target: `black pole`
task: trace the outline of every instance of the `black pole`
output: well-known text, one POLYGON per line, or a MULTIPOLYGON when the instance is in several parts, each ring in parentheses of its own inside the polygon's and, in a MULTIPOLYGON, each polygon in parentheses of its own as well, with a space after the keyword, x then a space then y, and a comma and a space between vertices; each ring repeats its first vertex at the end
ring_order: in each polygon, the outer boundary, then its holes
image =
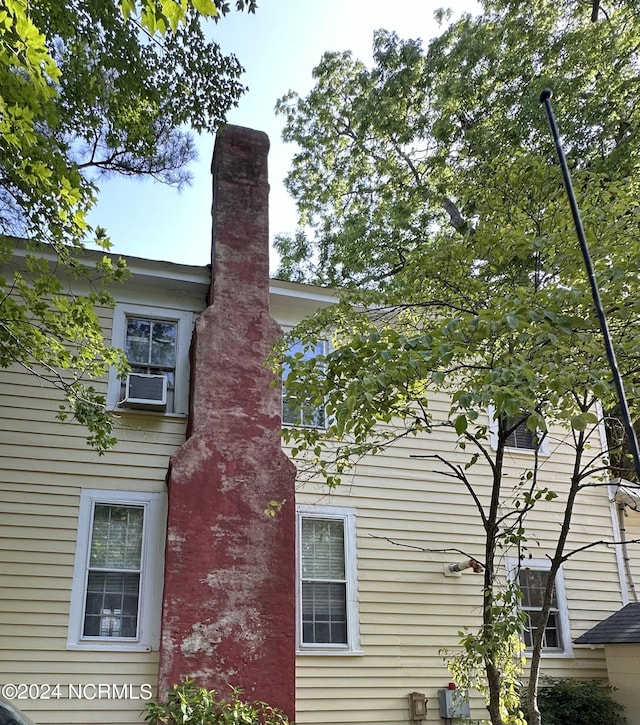
POLYGON ((598 317, 621 411, 624 426, 632 453, 637 480, 640 482, 640 452, 636 435, 633 427, 625 393, 603 307, 582 223, 573 188, 570 174, 560 138, 551 103, 552 91, 546 88, 540 95, 540 101, 544 106, 553 137, 572 214, 579 242, 590 283, 593 301, 598 317))

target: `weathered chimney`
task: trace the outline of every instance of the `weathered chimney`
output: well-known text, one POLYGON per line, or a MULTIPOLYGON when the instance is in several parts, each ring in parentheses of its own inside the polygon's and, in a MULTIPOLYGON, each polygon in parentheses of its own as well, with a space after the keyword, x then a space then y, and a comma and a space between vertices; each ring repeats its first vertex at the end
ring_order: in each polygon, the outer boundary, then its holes
POLYGON ((281 331, 269 315, 267 137, 264 133, 228 125, 217 136, 213 159, 213 210, 212 278, 209 305, 197 321, 192 351, 189 438, 172 459, 168 480, 169 505, 159 682, 160 695, 186 675, 226 696, 230 685, 242 688, 245 698, 263 700, 295 717, 295 540, 294 467, 280 448, 281 387, 272 387, 273 373, 263 365, 281 331), (264 514, 271 501, 284 504, 275 517, 264 514))

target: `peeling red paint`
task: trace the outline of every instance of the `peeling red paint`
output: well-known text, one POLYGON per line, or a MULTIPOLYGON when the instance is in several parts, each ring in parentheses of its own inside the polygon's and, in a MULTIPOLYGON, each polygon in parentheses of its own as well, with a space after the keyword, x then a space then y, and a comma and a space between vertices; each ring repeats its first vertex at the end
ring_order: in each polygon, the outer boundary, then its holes
POLYGON ((212 169, 214 175, 212 303, 197 320, 192 356, 189 438, 172 459, 169 477, 169 509, 159 686, 161 693, 186 675, 195 676, 201 684, 226 694, 229 685, 241 687, 248 699, 261 699, 295 716, 295 550, 294 467, 280 449, 280 390, 264 363, 280 331, 268 312, 268 227, 267 136, 261 133, 228 125, 217 138, 212 169), (263 513, 270 500, 286 501, 275 518, 263 513))

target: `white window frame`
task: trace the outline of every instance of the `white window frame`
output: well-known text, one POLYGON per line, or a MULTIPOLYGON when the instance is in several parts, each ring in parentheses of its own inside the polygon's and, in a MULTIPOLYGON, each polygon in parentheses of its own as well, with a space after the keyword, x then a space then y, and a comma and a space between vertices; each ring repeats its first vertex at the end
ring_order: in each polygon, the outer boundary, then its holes
MULTIPOLYGON (((124 350, 127 328, 126 323, 127 317, 167 321, 177 323, 175 376, 173 411, 160 411, 160 415, 177 415, 183 417, 188 414, 189 394, 189 353, 194 322, 194 314, 191 312, 133 304, 117 303, 113 311, 112 345, 124 350)), ((141 413, 120 405, 122 398, 121 390, 122 380, 118 378, 116 368, 110 368, 107 395, 107 409, 130 413, 141 413)), ((149 414, 150 410, 143 413, 149 414)))
POLYGON ((355 509, 344 507, 299 504, 297 508, 296 602, 296 645, 298 654, 345 655, 355 655, 362 654, 360 643, 358 591, 357 574, 356 520, 355 509), (302 518, 334 519, 342 521, 344 534, 347 620, 347 644, 315 643, 304 643, 302 629, 302 559, 301 552, 302 518))
POLYGON ((81 493, 79 512, 74 570, 71 593, 67 649, 77 650, 144 651, 158 650, 160 642, 160 627, 164 566, 164 547, 166 526, 167 504, 166 493, 150 493, 89 489, 83 489, 81 493), (143 537, 138 614, 138 638, 88 637, 83 636, 84 616, 94 509, 98 504, 144 507, 143 537))
MULTIPOLYGON (((497 450, 498 440, 498 421, 495 415, 495 407, 491 405, 488 408, 490 443, 493 450, 497 450)), ((543 456, 550 456, 549 437, 547 432, 537 449, 538 455, 543 456)), ((525 455, 532 455, 536 453, 536 448, 528 448, 505 446, 505 450, 514 453, 521 453, 525 455)))
MULTIPOLYGON (((563 570, 561 566, 555 577, 555 591, 559 624, 561 647, 557 649, 553 648, 542 648, 541 655, 545 658, 564 658, 573 656, 573 651, 569 615, 563 570)), ((510 580, 517 581, 519 570, 526 569, 549 572, 550 568, 550 561, 545 558, 519 560, 510 556, 507 560, 507 573, 510 580)), ((523 639, 523 651, 526 656, 531 656, 531 649, 524 646, 523 639)))

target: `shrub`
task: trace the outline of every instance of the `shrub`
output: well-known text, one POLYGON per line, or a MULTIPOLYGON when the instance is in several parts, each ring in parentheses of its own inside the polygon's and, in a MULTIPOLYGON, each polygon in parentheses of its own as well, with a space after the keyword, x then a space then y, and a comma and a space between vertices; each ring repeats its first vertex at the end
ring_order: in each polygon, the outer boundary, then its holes
POLYGON ((192 679, 186 678, 179 685, 175 684, 169 692, 167 702, 151 702, 146 705, 146 721, 151 725, 293 725, 282 712, 263 702, 249 702, 241 699, 242 690, 231 687, 231 694, 226 698, 218 699, 216 691, 200 687, 192 679))
POLYGON ((543 679, 538 698, 542 721, 546 725, 624 725, 623 706, 614 700, 611 694, 613 689, 596 680, 579 680, 568 678, 553 678, 547 677, 543 679))

